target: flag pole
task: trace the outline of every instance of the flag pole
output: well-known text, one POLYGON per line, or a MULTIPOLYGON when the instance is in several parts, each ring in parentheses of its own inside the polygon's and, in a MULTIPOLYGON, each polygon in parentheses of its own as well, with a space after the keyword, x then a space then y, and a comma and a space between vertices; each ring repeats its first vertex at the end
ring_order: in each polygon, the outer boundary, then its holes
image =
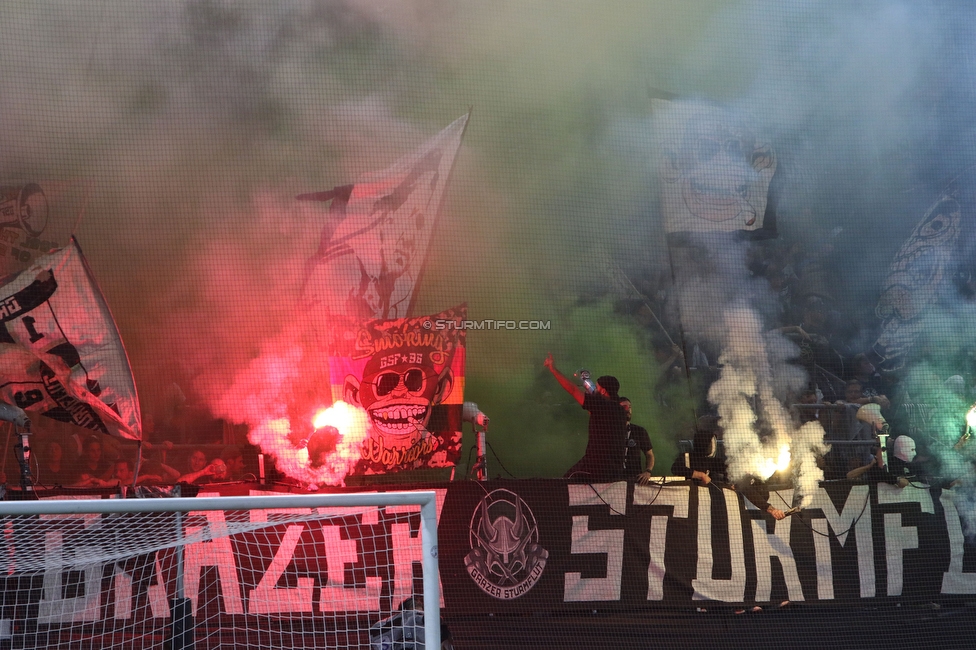
MULTIPOLYGON (((648 310, 651 315, 669 342, 672 346, 677 345, 667 330, 648 303, 648 299, 637 288, 626 273, 611 259, 611 263, 614 269, 627 283, 648 310)), ((681 355, 684 356, 683 350, 681 355)))
POLYGON ((673 290, 676 298, 675 303, 675 308, 677 313, 678 327, 680 342, 680 346, 682 353, 682 364, 684 369, 689 396, 693 402, 692 406, 693 426, 697 426, 697 408, 693 401, 696 399, 691 379, 689 365, 687 359, 687 344, 681 311, 680 296, 678 295, 676 275, 670 239, 665 232, 665 245, 667 250, 673 290))
POLYGON ((85 189, 81 208, 80 208, 70 234, 73 239, 85 214, 88 204, 92 194, 92 182, 88 181, 85 185, 85 189))

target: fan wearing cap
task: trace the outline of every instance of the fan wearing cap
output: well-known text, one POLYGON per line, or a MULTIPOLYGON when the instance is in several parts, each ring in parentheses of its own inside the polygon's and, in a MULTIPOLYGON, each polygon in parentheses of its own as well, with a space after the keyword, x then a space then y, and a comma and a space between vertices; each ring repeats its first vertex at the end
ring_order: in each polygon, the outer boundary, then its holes
POLYGON ((565 474, 565 478, 575 478, 580 480, 604 482, 626 479, 625 462, 627 451, 627 413, 620 401, 618 393, 620 386, 616 378, 608 375, 598 378, 595 392, 585 392, 556 368, 551 353, 543 363, 563 388, 590 414, 587 446, 582 458, 565 474))

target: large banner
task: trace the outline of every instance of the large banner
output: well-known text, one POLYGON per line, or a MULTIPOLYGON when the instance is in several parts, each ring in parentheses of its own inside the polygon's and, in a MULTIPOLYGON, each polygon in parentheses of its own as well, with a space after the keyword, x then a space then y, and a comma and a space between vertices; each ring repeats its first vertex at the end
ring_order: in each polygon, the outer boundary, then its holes
POLYGON ((393 319, 408 316, 440 207, 468 119, 467 114, 455 121, 436 136, 385 170, 366 175, 354 184, 321 193, 304 195, 298 198, 332 201, 317 251, 308 262, 302 300, 313 327, 323 339, 329 338, 334 328, 354 327, 369 319, 393 319))
MULTIPOLYGON (((966 501, 953 490, 859 484, 829 485, 818 489, 812 507, 779 522, 753 508, 734 491, 680 483, 640 486, 623 482, 608 484, 570 484, 559 479, 449 483, 423 487, 437 490, 439 563, 444 611, 447 616, 592 610, 626 610, 761 605, 783 601, 853 607, 971 600, 976 591, 976 545, 964 536, 960 515, 966 501)), ((334 620, 335 616, 367 615, 397 606, 419 584, 421 548, 419 511, 414 507, 357 508, 357 514, 299 524, 282 523, 273 534, 246 532, 186 546, 184 585, 195 617, 257 615, 334 620)), ((142 557, 142 570, 89 561, 85 569, 91 589, 70 592, 60 587, 64 558, 98 556, 93 547, 105 542, 94 517, 81 528, 67 518, 46 520, 44 588, 29 591, 53 623, 57 611, 78 621, 112 617, 169 617, 165 551, 142 557), (62 519, 75 533, 54 534, 62 519)), ((223 512, 190 515, 183 531, 191 537, 203 526, 224 529, 223 512)), ((207 486, 207 494, 247 495, 248 486, 207 486)), ((772 502, 792 502, 791 490, 772 493, 772 502)), ((269 515, 252 511, 252 519, 269 515)))
MULTIPOLYGON (((556 481, 513 481, 451 486, 439 528, 440 568, 448 611, 455 613, 546 611, 577 608, 624 609, 665 606, 691 608, 713 604, 762 606, 783 601, 832 604, 878 601, 937 602, 948 597, 976 594, 976 545, 964 536, 960 514, 969 502, 954 491, 911 487, 900 489, 887 484, 827 485, 817 489, 812 505, 797 515, 777 522, 731 490, 680 483, 642 486, 621 482, 609 484, 560 484, 556 481)), ((793 490, 773 492, 769 502, 785 506, 793 502, 793 490)))
POLYGON ((701 102, 655 100, 656 167, 660 183, 662 211, 666 233, 755 231, 763 228, 769 187, 777 166, 777 159, 771 144, 760 137, 743 118, 726 109, 701 102))
POLYGON ((884 372, 891 372, 902 368, 925 326, 924 317, 932 306, 950 290, 954 268, 956 245, 963 228, 962 210, 958 202, 950 196, 941 196, 929 209, 914 229, 892 261, 876 308, 876 316, 881 319, 882 331, 871 350, 878 358, 876 365, 884 372), (925 273, 918 273, 919 260, 925 260, 925 273))
POLYGON ((466 306, 462 305, 440 313, 422 317, 368 321, 335 342, 330 362, 333 398, 363 408, 367 415, 367 433, 361 449, 362 458, 352 472, 358 474, 374 474, 413 469, 455 466, 461 452, 461 412, 463 405, 465 359, 465 332, 463 322, 466 316, 466 306))
POLYGON ((37 259, 33 265, 0 287, 0 398, 24 409, 30 414, 37 414, 97 431, 136 440, 141 438, 141 416, 131 369, 115 323, 76 243, 72 240, 68 247, 37 259))

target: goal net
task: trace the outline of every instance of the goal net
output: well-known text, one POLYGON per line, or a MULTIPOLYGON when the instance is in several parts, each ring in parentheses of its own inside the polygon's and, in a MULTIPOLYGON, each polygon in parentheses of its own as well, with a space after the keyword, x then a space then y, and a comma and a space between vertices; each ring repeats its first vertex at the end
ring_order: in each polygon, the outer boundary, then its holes
POLYGON ((438 648, 440 643, 440 601, 437 567, 435 495, 434 491, 225 497, 0 501, 0 648, 287 648, 438 648))

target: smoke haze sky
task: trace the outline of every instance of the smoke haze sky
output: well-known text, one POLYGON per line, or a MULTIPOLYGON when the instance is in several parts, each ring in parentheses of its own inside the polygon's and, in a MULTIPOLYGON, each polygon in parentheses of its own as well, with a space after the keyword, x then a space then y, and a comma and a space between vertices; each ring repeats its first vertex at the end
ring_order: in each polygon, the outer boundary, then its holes
MULTIPOLYGON (((430 253, 415 313, 434 312, 467 301, 471 318, 552 320, 551 331, 470 333, 466 394, 492 418, 492 446, 515 476, 561 475, 585 447, 585 415, 541 368, 548 350, 566 375, 584 365, 597 374, 616 374, 634 405, 634 421, 649 427, 662 466, 691 425, 683 400, 670 411, 653 398, 660 371, 646 342, 652 329, 615 310, 607 259, 636 279, 669 271, 654 191, 651 89, 717 102, 751 115, 781 154, 783 182, 777 225, 782 236, 822 245, 831 234, 835 300, 861 329, 865 348, 878 336, 874 306, 889 263, 929 205, 948 187, 959 193, 965 221, 971 220, 976 72, 972 32, 976 11, 963 2, 863 1, 521 2, 350 0, 86 2, 7 0, 0 9, 0 182, 84 180, 93 190, 77 235, 112 308, 132 360, 145 411, 163 411, 175 381, 192 402, 208 404, 293 318, 304 262, 317 246, 325 207, 293 201, 298 193, 325 190, 386 166, 473 107, 472 117, 430 253)), ((965 346, 971 310, 963 302, 939 311, 946 345, 965 346)), ((967 225, 962 249, 971 251, 974 230, 967 225)))

